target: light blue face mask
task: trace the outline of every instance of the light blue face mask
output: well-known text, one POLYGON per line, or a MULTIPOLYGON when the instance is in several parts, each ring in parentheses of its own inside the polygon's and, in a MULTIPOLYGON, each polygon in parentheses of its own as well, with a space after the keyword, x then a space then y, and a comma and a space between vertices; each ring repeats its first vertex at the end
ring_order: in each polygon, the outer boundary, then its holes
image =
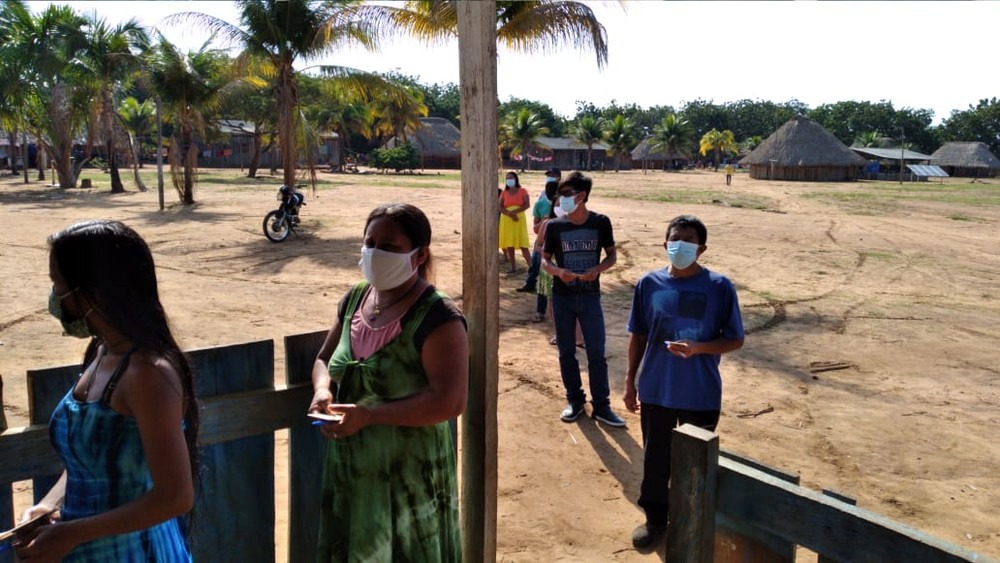
POLYGON ((512 188, 516 186, 516 180, 512 179, 506 179, 505 183, 507 187, 512 188))
POLYGON ((577 208, 576 197, 575 195, 571 196, 560 196, 559 202, 559 206, 566 214, 570 214, 574 212, 577 208))
POLYGON ((670 262, 674 268, 683 270, 689 267, 696 261, 698 253, 699 245, 684 241, 668 241, 667 246, 667 255, 670 262))

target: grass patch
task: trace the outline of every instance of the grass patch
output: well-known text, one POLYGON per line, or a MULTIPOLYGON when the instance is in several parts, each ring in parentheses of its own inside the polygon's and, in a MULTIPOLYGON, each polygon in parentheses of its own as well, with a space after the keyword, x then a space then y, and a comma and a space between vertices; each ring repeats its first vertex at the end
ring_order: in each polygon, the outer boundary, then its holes
POLYGON ((894 254, 885 252, 869 251, 863 251, 858 254, 866 259, 874 259, 886 261, 891 261, 897 259, 897 256, 894 254))
POLYGON ((850 184, 850 189, 815 190, 803 194, 803 197, 843 204, 860 203, 867 205, 872 204, 881 204, 886 209, 891 209, 909 201, 918 202, 929 202, 977 207, 1000 207, 1000 186, 978 183, 906 183, 902 184, 886 182, 860 182, 855 184, 850 184))
POLYGON ((626 191, 612 191, 607 193, 605 197, 643 201, 650 201, 664 203, 690 204, 697 205, 723 205, 731 207, 761 210, 775 210, 777 207, 771 198, 740 193, 729 192, 720 190, 708 190, 692 188, 670 188, 670 190, 637 192, 632 190, 626 191))

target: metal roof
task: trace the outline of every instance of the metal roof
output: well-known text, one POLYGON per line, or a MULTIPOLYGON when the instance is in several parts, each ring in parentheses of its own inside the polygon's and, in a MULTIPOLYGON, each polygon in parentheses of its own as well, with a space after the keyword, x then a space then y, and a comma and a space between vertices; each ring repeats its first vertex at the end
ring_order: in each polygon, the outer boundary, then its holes
POLYGON ((907 168, 917 176, 926 177, 950 177, 941 167, 934 165, 907 165, 907 168))
POLYGON ((851 147, 850 147, 849 148, 864 157, 894 160, 899 160, 902 154, 903 160, 930 160, 931 156, 916 152, 908 149, 890 148, 851 147))
MULTIPOLYGON (((587 146, 571 138, 555 137, 549 137, 543 136, 537 138, 536 142, 545 146, 552 150, 586 150, 587 146)), ((593 145, 593 150, 606 150, 609 148, 606 144, 598 142, 593 145)))

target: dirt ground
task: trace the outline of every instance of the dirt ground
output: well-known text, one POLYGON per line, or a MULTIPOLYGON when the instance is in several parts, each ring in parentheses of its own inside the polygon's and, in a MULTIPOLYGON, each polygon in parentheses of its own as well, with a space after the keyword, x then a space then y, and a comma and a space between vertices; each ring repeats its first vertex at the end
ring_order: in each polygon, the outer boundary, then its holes
MULTIPOLYGON (((589 207, 612 217, 620 262, 602 278, 614 404, 629 422, 627 430, 607 429, 586 418, 567 425, 557 418, 565 400, 549 323, 531 324, 534 296, 514 292, 524 278, 500 276, 498 561, 656 561, 663 553, 639 554, 630 545, 630 532, 643 518, 635 503, 641 475, 641 442, 637 415, 625 414, 621 402, 632 286, 644 272, 664 266, 663 232, 669 219, 684 212, 701 216, 710 231, 703 265, 728 275, 738 287, 747 333, 745 348, 723 358, 724 399, 719 431, 723 448, 800 476, 803 485, 816 490, 827 488, 857 498, 858 505, 984 555, 1000 558, 1000 362, 1000 181, 967 184, 953 179, 909 186, 870 183, 820 184, 757 181, 740 172, 726 189, 722 174, 705 171, 676 173, 597 172, 589 207)), ((277 245, 266 241, 261 230, 262 215, 274 206, 278 179, 246 180, 236 171, 207 171, 196 191, 197 205, 183 208, 168 183, 166 211, 158 211, 156 191, 109 195, 107 176, 92 172, 95 190, 63 190, 6 176, 0 180, 0 215, 6 230, 0 244, 0 368, 4 381, 4 410, 11 427, 26 424, 25 370, 79 362, 85 342, 60 336, 59 324, 47 314, 47 235, 84 218, 116 218, 134 227, 151 244, 157 263, 163 301, 183 347, 194 348, 273 338, 280 367, 282 336, 328 328, 338 299, 360 276, 357 266, 364 216, 378 202, 407 201, 421 207, 432 221, 437 285, 461 302, 461 195, 458 174, 444 171, 405 176, 323 174, 317 193, 308 193, 299 236, 277 245)), ((542 172, 527 172, 521 179, 534 198, 543 184, 542 172)), ((283 554, 284 510, 279 504, 278 545, 283 554)), ((18 484, 21 502, 26 502, 26 484, 18 484)))

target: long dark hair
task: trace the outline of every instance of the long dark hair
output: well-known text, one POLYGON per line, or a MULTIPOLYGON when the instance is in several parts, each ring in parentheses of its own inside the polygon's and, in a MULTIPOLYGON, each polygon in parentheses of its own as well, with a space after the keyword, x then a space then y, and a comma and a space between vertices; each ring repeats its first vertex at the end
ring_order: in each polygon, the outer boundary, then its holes
MULTIPOLYGON (((97 305, 103 318, 137 347, 163 357, 178 371, 183 387, 184 419, 184 433, 190 459, 193 482, 197 484, 199 458, 197 444, 199 425, 197 402, 194 394, 193 373, 188 361, 172 335, 166 315, 159 298, 154 263, 149 247, 135 231, 119 221, 96 220, 77 223, 48 237, 51 260, 70 289, 76 289, 97 305)), ((96 354, 98 341, 93 339, 84 355, 85 366, 96 354)))
POLYGON ((411 241, 413 249, 424 247, 428 248, 427 260, 418 267, 418 275, 425 280, 431 281, 433 274, 432 256, 430 251, 431 235, 431 226, 425 214, 418 208, 408 203, 388 203, 379 206, 372 210, 366 220, 364 233, 373 221, 384 217, 396 222, 411 241))

